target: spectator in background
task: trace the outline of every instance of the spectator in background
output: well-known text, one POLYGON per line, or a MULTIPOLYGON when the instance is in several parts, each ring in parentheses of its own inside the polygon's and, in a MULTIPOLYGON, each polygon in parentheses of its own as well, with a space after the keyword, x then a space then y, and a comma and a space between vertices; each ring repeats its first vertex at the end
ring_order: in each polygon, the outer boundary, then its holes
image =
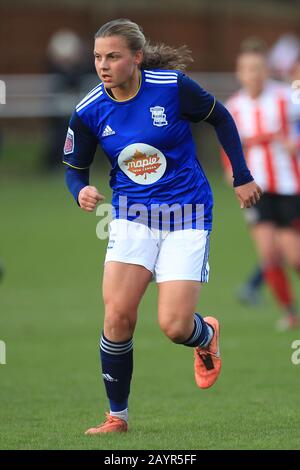
POLYGON ((66 128, 68 127, 68 117, 76 102, 81 89, 81 85, 85 74, 91 71, 84 43, 77 34, 69 30, 61 30, 54 33, 50 40, 47 51, 48 63, 47 69, 50 74, 57 74, 52 83, 51 93, 58 94, 57 106, 55 111, 56 115, 49 117, 46 138, 42 160, 43 166, 48 170, 54 170, 60 168, 61 162, 61 152, 65 139, 66 128))
POLYGON ((295 133, 297 108, 292 104, 290 87, 282 83, 269 80, 266 52, 261 44, 252 41, 244 44, 237 60, 237 73, 242 89, 228 100, 227 106, 235 119, 245 151, 247 162, 253 175, 265 192, 257 206, 246 211, 246 216, 257 250, 265 279, 282 309, 283 317, 279 324, 281 328, 293 328, 299 326, 299 321, 290 284, 285 271, 285 261, 300 274, 300 174, 299 151, 295 133))
POLYGON ((269 53, 268 61, 271 73, 276 79, 283 80, 289 82, 291 81, 292 75, 296 64, 300 57, 300 39, 296 35, 292 34, 287 34, 280 37, 275 43, 272 47, 269 53))

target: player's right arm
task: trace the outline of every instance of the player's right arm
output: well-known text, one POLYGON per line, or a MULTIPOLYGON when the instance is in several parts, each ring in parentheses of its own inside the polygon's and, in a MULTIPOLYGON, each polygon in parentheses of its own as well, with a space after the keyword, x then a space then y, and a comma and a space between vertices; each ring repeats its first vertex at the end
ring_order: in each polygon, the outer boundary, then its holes
POLYGON ((82 120, 75 111, 71 118, 64 147, 64 152, 63 163, 67 165, 65 180, 68 188, 75 200, 82 209, 89 212, 94 210, 98 202, 104 199, 95 187, 89 185, 89 168, 93 161, 98 142, 96 137, 89 127, 82 120))

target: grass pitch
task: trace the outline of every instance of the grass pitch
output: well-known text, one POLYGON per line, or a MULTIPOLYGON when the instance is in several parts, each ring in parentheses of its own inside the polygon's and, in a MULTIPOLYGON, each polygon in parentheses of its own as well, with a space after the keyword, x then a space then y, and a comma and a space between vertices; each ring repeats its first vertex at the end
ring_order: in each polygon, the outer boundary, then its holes
MULTIPOLYGON (((0 365, 0 418, 1 422, 0 449, 290 449, 300 449, 300 413, 299 382, 300 366, 293 365, 291 343, 300 337, 300 332, 277 333, 274 324, 279 314, 276 304, 265 290, 263 304, 255 308, 240 306, 235 299, 235 290, 255 264, 255 255, 233 192, 214 174, 211 179, 215 194, 215 221, 211 247, 211 281, 202 290, 198 312, 215 315, 221 320, 221 345, 224 363, 221 377, 213 388, 204 392, 194 384, 192 350, 172 344, 159 330, 156 318, 156 285, 150 286, 141 304, 134 345, 135 363, 130 404, 130 431, 126 435, 84 436, 85 429, 102 421, 104 411, 108 409, 98 361, 98 340, 102 324, 103 310, 100 287, 106 242, 98 240, 95 233, 97 218, 78 209, 65 188, 62 174, 51 178, 26 176, 4 177, 1 181, 1 202, 0 258, 5 260, 6 272, 0 287, 0 340, 6 341, 7 365, 0 365)), ((104 179, 94 174, 93 180, 109 199, 109 190, 104 179)), ((299 288, 299 280, 293 278, 295 289, 299 288)))

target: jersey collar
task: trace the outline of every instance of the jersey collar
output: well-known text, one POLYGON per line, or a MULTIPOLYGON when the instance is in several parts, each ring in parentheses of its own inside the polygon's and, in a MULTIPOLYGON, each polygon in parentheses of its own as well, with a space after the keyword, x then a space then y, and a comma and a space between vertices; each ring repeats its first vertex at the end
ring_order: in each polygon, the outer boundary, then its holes
POLYGON ((139 86, 135 94, 136 95, 134 95, 128 99, 124 100, 118 100, 115 98, 111 96, 111 95, 105 87, 103 87, 107 97, 108 98, 112 101, 117 104, 124 104, 132 101, 137 98, 140 94, 142 90, 144 85, 144 80, 143 73, 144 72, 140 71, 139 76, 140 80, 139 81, 139 86))

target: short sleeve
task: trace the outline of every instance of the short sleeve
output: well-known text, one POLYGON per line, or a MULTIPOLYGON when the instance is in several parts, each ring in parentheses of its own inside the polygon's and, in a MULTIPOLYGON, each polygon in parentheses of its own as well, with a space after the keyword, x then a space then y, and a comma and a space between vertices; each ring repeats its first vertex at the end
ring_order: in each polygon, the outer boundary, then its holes
POLYGON ((71 117, 64 146, 63 155, 63 163, 73 168, 80 169, 84 169, 89 168, 93 161, 98 142, 97 138, 88 127, 81 119, 75 111, 71 117))
POLYGON ((187 119, 193 122, 198 122, 204 120, 208 118, 214 107, 216 101, 213 95, 212 95, 205 90, 196 82, 184 74, 180 74, 178 82, 179 92, 180 114, 183 119, 187 119))

